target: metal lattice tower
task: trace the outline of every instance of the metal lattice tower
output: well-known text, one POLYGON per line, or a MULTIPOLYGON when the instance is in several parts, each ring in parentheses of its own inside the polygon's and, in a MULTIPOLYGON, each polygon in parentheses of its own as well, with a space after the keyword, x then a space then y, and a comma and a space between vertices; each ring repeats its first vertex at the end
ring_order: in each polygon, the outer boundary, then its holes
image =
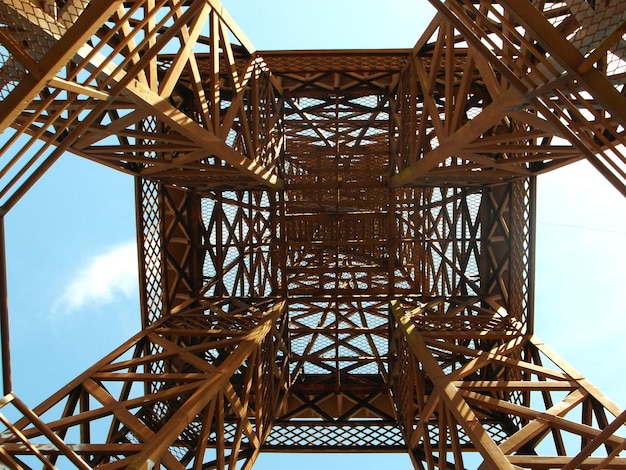
MULTIPOLYGON (((0 162, 0 204, 5 215, 61 154, 69 151, 136 177, 143 330, 32 410, 11 387, 7 307, 1 304, 4 397, 0 405, 14 408, 23 418, 11 423, 1 416, 0 461, 10 468, 251 468, 260 451, 408 451, 415 468, 466 469, 470 454, 480 455, 482 469, 626 468, 625 414, 535 336, 533 326, 534 177, 585 157, 626 196, 626 56, 626 4, 622 1, 430 0, 439 12, 412 50, 256 51, 217 0, 100 2, 3 0, 0 6, 0 129, 4 130, 0 162)), ((6 274, 0 285, 6 297, 6 274)))

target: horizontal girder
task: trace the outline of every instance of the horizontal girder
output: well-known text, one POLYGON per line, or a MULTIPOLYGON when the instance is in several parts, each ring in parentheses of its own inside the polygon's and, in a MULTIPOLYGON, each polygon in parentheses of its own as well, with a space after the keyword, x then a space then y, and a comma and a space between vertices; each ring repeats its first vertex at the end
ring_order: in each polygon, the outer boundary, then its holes
MULTIPOLYGON (((534 176, 586 157, 626 195, 625 7, 622 2, 431 0, 440 13, 411 50, 256 51, 217 0, 111 2, 5 0, 0 5, 0 130, 7 132, 0 151, 0 216, 6 213, 63 152, 69 151, 136 177, 143 330, 31 411, 10 388, 10 365, 4 364, 5 396, 0 402, 19 416, 13 423, 1 415, 0 462, 10 467, 145 468, 251 468, 260 451, 408 451, 416 469, 465 469, 472 453, 484 462, 479 468, 626 468, 624 429, 626 415, 536 337, 533 330, 534 176)), ((8 358, 8 311, 0 305, 3 359, 8 358)))

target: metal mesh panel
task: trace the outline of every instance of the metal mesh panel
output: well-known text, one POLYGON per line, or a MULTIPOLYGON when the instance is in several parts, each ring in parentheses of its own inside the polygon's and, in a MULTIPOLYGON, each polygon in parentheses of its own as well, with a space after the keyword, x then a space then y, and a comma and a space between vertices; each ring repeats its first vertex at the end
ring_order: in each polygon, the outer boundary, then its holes
POLYGON ((5 100, 7 97, 20 81, 25 72, 24 68, 21 65, 5 47, 0 45, 0 97, 5 100))
POLYGON ((161 208, 159 183, 140 178, 137 183, 139 187, 140 230, 141 250, 143 262, 142 273, 143 278, 142 287, 142 305, 144 325, 149 325, 161 317, 164 312, 163 296, 164 290, 162 272, 161 208))
POLYGON ((513 184, 511 190, 511 254, 509 312, 512 316, 524 324, 528 324, 532 317, 532 307, 531 303, 532 291, 531 265, 532 261, 531 243, 532 237, 531 216, 534 206, 531 202, 534 180, 521 180, 513 184))
MULTIPOLYGON (((618 1, 609 2, 605 1, 574 0, 566 1, 580 28, 569 41, 584 55, 589 54, 602 44, 602 43, 621 26, 626 19, 626 3, 618 1)), ((618 44, 615 50, 620 50, 625 46, 618 44)))
POLYGON ((330 423, 310 423, 276 423, 266 441, 263 449, 269 451, 291 450, 344 451, 356 450, 360 451, 375 450, 383 452, 396 451, 404 451, 406 447, 401 431, 396 425, 390 424, 355 423, 334 425, 330 423))

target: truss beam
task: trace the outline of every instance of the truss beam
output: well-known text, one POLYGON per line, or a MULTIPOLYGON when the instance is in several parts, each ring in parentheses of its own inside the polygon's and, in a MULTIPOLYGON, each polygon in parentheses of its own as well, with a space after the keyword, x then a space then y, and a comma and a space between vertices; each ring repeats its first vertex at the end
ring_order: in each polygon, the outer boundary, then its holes
MULTIPOLYGON (((466 42, 467 46, 488 61, 510 86, 515 88, 528 100, 527 111, 538 116, 556 130, 552 135, 566 139, 580 155, 588 159, 622 194, 626 194, 626 161, 624 157, 624 105, 622 69, 625 55, 623 33, 626 23, 626 13, 621 2, 600 5, 584 0, 571 0, 562 5, 555 2, 489 2, 466 0, 447 2, 432 0, 432 4, 459 32, 459 42, 466 42)), ((545 168, 555 167, 565 162, 546 160, 545 168)))
POLYGON ((3 147, 4 162, 2 174, 17 168, 17 176, 5 179, 2 191, 8 210, 62 152, 68 150, 117 169, 161 181, 199 187, 223 184, 229 175, 239 176, 243 186, 257 185, 276 188, 281 186, 277 165, 280 157, 282 137, 280 116, 281 100, 262 61, 255 57, 247 40, 220 6, 206 0, 195 4, 158 2, 109 3, 106 8, 87 8, 82 16, 82 7, 69 2, 58 18, 41 7, 18 3, 1 7, 3 21, 17 31, 15 35, 3 34, 0 38, 9 55, 2 66, 3 112, 2 130, 11 125, 13 133, 3 147), (48 142, 33 155, 25 154, 40 138, 48 142), (179 43, 181 53, 167 55, 173 43, 179 43), (15 40, 20 34, 25 36, 21 43, 15 40))
MULTIPOLYGON (((135 176, 143 330, 35 408, 28 408, 11 389, 7 305, 0 305, 4 395, 0 406, 19 416, 13 422, 0 413, 0 463, 13 468, 83 468, 250 469, 261 450, 303 452, 408 451, 415 469, 464 469, 480 459, 480 469, 626 468, 625 414, 533 335, 534 176, 585 157, 626 195, 624 88, 626 7, 616 3, 569 0, 562 2, 432 0, 440 12, 413 49, 366 51, 256 51, 217 1, 143 0, 93 5, 85 0, 31 2, 7 0, 0 4, 0 127, 6 134, 0 148, 0 231, 4 215, 65 150, 135 176)), ((0 294, 6 293, 5 256, 0 246, 0 294)))
MULTIPOLYGON (((420 440, 426 448, 428 468, 464 468, 463 454, 478 451, 484 459, 479 469, 498 468, 546 468, 551 465, 569 469, 599 467, 620 468, 625 462, 620 453, 626 446, 626 439, 615 433, 625 429, 626 414, 621 411, 577 372, 545 346, 536 336, 523 334, 523 324, 497 312, 492 313, 489 328, 479 327, 482 341, 471 343, 465 333, 474 329, 471 325, 477 318, 458 314, 451 318, 447 315, 432 315, 422 307, 405 309, 399 301, 394 301, 390 307, 398 323, 398 346, 406 363, 400 363, 400 367, 410 367, 411 378, 423 395, 416 397, 418 402, 408 403, 406 393, 402 394, 398 409, 405 420, 404 430, 411 448, 418 454, 420 440), (557 457, 545 457, 547 437, 550 433, 557 457), (434 431, 440 442, 428 444, 434 431), (511 333, 507 338, 500 337, 501 330, 511 333), (576 441, 565 437, 568 433, 579 437, 576 441), (417 407, 412 413, 401 405, 417 407), (603 452, 603 455, 591 457, 593 451, 603 452), (543 453, 537 449, 541 442, 543 453)), ((398 376, 397 387, 403 384, 398 376)), ((398 369, 397 374, 408 373, 398 369)))
MULTIPOLYGON (((184 468, 189 464, 196 468, 234 468, 242 458, 250 465, 256 458, 284 396, 286 373, 285 364, 277 359, 286 356, 284 337, 284 303, 241 306, 238 310, 222 311, 219 305, 200 301, 199 305, 163 318, 138 334, 40 405, 31 411, 15 397, 8 397, 3 406, 13 403, 25 417, 8 428, 1 438, 3 449, 14 456, 34 453, 50 468, 56 468, 58 457, 67 458, 79 468, 146 468, 159 462, 167 468, 184 468), (94 442, 103 421, 109 422, 107 445, 94 442), (80 430, 81 445, 66 444, 63 440, 75 430, 80 430), (51 418, 60 409, 62 415, 51 418), (41 443, 41 439, 49 439, 49 443, 41 443)), ((6 463, 13 462, 4 454, 0 458, 6 463)))

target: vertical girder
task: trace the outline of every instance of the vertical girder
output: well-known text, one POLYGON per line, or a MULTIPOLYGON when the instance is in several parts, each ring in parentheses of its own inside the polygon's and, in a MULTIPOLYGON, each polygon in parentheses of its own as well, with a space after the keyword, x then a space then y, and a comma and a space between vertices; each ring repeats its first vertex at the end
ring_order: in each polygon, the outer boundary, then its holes
POLYGON ((484 309, 479 315, 456 314, 451 319, 421 305, 404 307, 399 301, 394 301, 390 307, 399 326, 394 340, 400 361, 394 373, 394 390, 399 393, 399 413, 412 457, 424 458, 429 468, 465 468, 464 460, 472 452, 479 452, 484 460, 479 469, 548 468, 621 468, 626 465, 626 459, 618 457, 626 445, 626 438, 616 435, 616 431, 625 429, 626 415, 570 366, 542 343, 536 336, 524 334, 523 324, 495 310, 484 309))
MULTIPOLYGON (((538 129, 565 140, 575 149, 577 154, 589 160, 621 193, 626 195, 626 160, 624 153, 626 119, 623 72, 625 61, 626 6, 620 1, 595 2, 584 0, 570 0, 565 2, 495 1, 456 0, 446 2, 430 0, 440 13, 456 31, 457 40, 483 63, 481 73, 486 82, 490 79, 492 89, 505 87, 508 94, 517 93, 517 103, 510 104, 510 112, 496 109, 496 114, 522 120, 531 130, 538 129), (500 73, 504 80, 493 80, 500 73), (529 117, 524 114, 536 115, 533 120, 529 117)), ((559 166, 562 162, 552 160, 555 156, 546 159, 546 167, 559 166)), ((483 113, 497 107, 497 99, 483 113)), ((411 174, 420 173, 416 162, 411 174)), ((467 134, 463 130, 459 138, 467 134)))
POLYGON ((63 152, 70 151, 120 170, 164 182, 204 187, 223 183, 280 187, 278 165, 282 146, 281 111, 282 103, 265 65, 219 3, 206 0, 191 3, 158 1, 116 2, 84 9, 87 2, 66 2, 58 11, 50 11, 27 2, 3 3, 0 12, 5 32, 0 37, 3 61, 0 65, 1 115, 0 129, 8 133, 2 148, 2 203, 8 210, 63 152))
MULTIPOLYGON (((625 414, 533 335, 534 176, 585 157, 626 195, 624 70, 626 9, 620 2, 431 0, 440 12, 412 50, 348 51, 256 51, 217 0, 107 2, 5 0, 0 5, 0 128, 6 131, 0 150, 0 219, 63 152, 69 151, 135 176, 143 330, 35 408, 29 408, 11 388, 7 307, 0 309, 4 394, 0 404, 19 416, 13 423, 1 413, 0 462, 12 468, 86 468, 250 469, 261 451, 408 451, 415 469, 516 468, 626 468, 625 414)), ((0 246, 0 291, 6 293, 4 250, 0 246)))
POLYGON ((43 403, 31 411, 16 397, 8 394, 2 405, 14 405, 24 418, 10 425, 2 437, 2 461, 8 452, 18 460, 35 450, 47 468, 64 467, 68 459, 79 468, 102 466, 106 468, 147 468, 147 462, 159 463, 168 468, 184 468, 191 463, 195 469, 212 460, 212 468, 235 468, 238 460, 254 461, 271 426, 272 420, 283 400, 286 384, 285 303, 240 306, 236 308, 221 303, 200 301, 176 314, 163 317, 139 333, 43 403), (63 439, 78 429, 83 442, 75 445, 64 445, 63 439), (40 442, 48 439, 49 445, 40 442))

